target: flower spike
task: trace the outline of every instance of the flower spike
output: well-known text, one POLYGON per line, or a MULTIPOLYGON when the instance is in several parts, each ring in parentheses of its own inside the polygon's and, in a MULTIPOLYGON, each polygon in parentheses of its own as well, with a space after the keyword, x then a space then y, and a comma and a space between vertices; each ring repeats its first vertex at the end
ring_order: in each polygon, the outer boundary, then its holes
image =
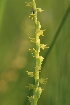
POLYGON ((40 12, 45 11, 40 8, 37 8, 36 5, 35 0, 32 0, 32 2, 28 2, 28 4, 26 1, 26 6, 30 6, 31 8, 31 13, 29 17, 31 20, 32 18, 33 24, 34 22, 35 34, 35 38, 33 38, 29 37, 30 41, 31 42, 35 43, 36 47, 31 49, 28 50, 30 50, 33 57, 35 57, 36 64, 35 68, 33 72, 30 72, 26 71, 29 77, 33 77, 34 79, 34 84, 30 84, 27 86, 26 86, 29 90, 32 89, 33 89, 33 95, 31 96, 27 96, 29 101, 31 102, 31 105, 37 105, 37 102, 41 95, 43 89, 39 86, 39 83, 44 84, 46 83, 48 78, 44 79, 41 78, 40 80, 39 74, 41 71, 42 66, 41 68, 41 66, 44 59, 41 55, 40 57, 40 49, 44 49, 43 50, 46 48, 50 48, 45 46, 48 44, 44 45, 46 44, 41 44, 40 41, 41 43, 40 38, 40 36, 44 36, 44 34, 43 34, 45 30, 43 30, 41 29, 41 25, 37 18, 37 13, 40 12))

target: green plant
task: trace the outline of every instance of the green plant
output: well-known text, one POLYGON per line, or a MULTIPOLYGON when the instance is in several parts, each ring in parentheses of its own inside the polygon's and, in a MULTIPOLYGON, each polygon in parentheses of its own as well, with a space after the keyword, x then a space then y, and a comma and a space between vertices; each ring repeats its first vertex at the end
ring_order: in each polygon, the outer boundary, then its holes
POLYGON ((29 96, 31 97, 28 96, 29 101, 31 102, 31 105, 37 105, 37 102, 40 97, 41 94, 43 89, 39 86, 39 83, 44 84, 48 81, 46 81, 47 79, 48 78, 44 79, 41 78, 40 80, 39 76, 39 72, 40 72, 42 67, 41 66, 42 62, 44 58, 41 56, 40 56, 39 52, 40 54, 40 49, 44 49, 43 50, 46 48, 50 48, 45 46, 47 45, 41 44, 40 43, 40 37, 41 35, 44 36, 43 33, 45 30, 41 30, 41 25, 39 21, 37 19, 37 14, 38 12, 42 12, 43 10, 41 8, 37 8, 36 5, 35 0, 32 0, 32 2, 27 2, 29 3, 26 2, 27 5, 25 6, 30 6, 32 8, 32 12, 29 17, 31 18, 29 19, 32 19, 34 23, 35 29, 35 38, 32 38, 28 37, 30 38, 30 42, 36 43, 36 49, 32 48, 34 49, 29 49, 31 52, 33 57, 35 57, 36 62, 36 66, 34 72, 30 72, 26 71, 27 73, 30 77, 34 77, 35 82, 34 80, 35 84, 30 84, 26 87, 28 88, 30 89, 28 90, 33 89, 33 96, 29 96))

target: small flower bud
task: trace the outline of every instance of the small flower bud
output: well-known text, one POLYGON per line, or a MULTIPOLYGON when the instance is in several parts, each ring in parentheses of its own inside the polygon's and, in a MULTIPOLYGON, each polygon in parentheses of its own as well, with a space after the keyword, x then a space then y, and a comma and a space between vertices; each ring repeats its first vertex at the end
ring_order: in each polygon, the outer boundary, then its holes
POLYGON ((37 11, 40 12, 45 11, 41 9, 42 8, 37 8, 37 11))

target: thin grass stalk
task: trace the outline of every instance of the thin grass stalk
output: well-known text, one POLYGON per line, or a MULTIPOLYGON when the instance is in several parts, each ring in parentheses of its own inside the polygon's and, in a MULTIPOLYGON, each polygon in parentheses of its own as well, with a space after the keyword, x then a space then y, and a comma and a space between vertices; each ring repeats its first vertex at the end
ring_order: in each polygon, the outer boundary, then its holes
POLYGON ((40 80, 39 75, 39 74, 41 70, 41 65, 44 58, 41 56, 40 56, 39 52, 40 54, 40 51, 41 47, 44 51, 45 48, 49 48, 45 46, 47 45, 41 44, 40 43, 40 37, 41 35, 44 36, 43 33, 45 30, 41 30, 41 25, 37 18, 37 14, 38 12, 42 12, 43 10, 41 8, 37 8, 36 5, 35 0, 32 0, 32 2, 27 2, 29 3, 26 2, 27 5, 25 6, 30 6, 32 8, 32 12, 29 17, 31 18, 29 19, 32 19, 34 24, 35 30, 35 38, 31 38, 29 37, 30 38, 30 42, 36 43, 36 49, 32 48, 34 49, 29 49, 31 52, 33 57, 35 57, 36 63, 35 69, 34 72, 30 72, 26 71, 27 73, 30 77, 34 77, 35 83, 36 84, 30 84, 26 87, 28 88, 30 89, 28 90, 33 89, 33 96, 29 96, 31 97, 28 96, 29 101, 31 102, 31 105, 37 105, 38 99, 39 99, 43 89, 39 86, 39 83, 43 84, 47 82, 46 80, 47 78, 46 79, 42 79, 42 77, 40 80))

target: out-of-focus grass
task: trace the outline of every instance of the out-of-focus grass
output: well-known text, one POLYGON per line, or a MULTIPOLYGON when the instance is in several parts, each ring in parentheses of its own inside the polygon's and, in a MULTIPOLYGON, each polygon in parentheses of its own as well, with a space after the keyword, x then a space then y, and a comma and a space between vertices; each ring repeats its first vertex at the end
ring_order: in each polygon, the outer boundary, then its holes
MULTIPOLYGON (((34 58, 32 58, 31 54, 28 49, 36 45, 32 45, 32 43, 30 43, 28 37, 34 37, 34 33, 33 24, 30 18, 28 17, 31 12, 30 8, 25 6, 24 0, 1 0, 0 3, 0 105, 25 105, 25 99, 26 101, 29 90, 24 86, 26 86, 33 81, 32 78, 27 77, 25 70, 26 71, 33 71, 35 66, 34 62, 35 64, 34 58)), ((70 22, 70 12, 65 22, 58 35, 58 37, 48 56, 47 55, 47 60, 45 60, 45 64, 43 68, 43 70, 40 77, 44 78, 48 77, 49 78, 47 84, 41 86, 45 89, 44 90, 38 104, 43 105, 43 104, 48 105, 69 105, 70 103, 69 99, 70 95, 70 48, 70 22)), ((38 19, 40 20, 42 25, 42 29, 46 29, 45 33, 44 31, 45 36, 43 37, 41 37, 41 43, 48 44, 48 46, 50 45, 53 40, 55 34, 58 29, 60 24, 67 9, 69 5, 69 1, 65 0, 54 1, 54 0, 48 1, 50 0, 44 0, 44 3, 42 0, 38 1, 40 0, 37 1, 37 6, 40 7, 45 10, 45 11, 38 15, 38 19)), ((44 56, 48 50, 42 51, 41 49, 41 55, 44 56)), ((26 104, 27 105, 31 104, 29 102, 29 101, 26 104)), ((28 1, 30 0, 26 0, 28 1)))
POLYGON ((6 4, 7 0, 0 0, 0 34, 1 32, 1 28, 3 20, 5 10, 6 6, 6 4))

